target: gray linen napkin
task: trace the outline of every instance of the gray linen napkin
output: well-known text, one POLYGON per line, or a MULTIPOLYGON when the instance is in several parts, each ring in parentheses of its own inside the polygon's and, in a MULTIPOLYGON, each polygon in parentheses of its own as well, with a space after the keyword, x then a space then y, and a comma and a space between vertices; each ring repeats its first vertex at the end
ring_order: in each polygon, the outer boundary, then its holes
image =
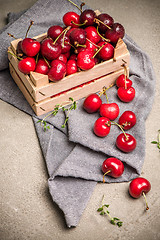
MULTIPOLYGON (((127 36, 125 36, 125 41, 131 54, 130 77, 136 90, 136 96, 132 103, 121 103, 117 97, 117 90, 115 86, 108 91, 109 102, 116 101, 120 107, 120 114, 126 110, 131 110, 135 112, 138 120, 134 128, 128 131, 137 139, 137 147, 132 153, 126 154, 119 151, 115 146, 115 141, 120 131, 116 126, 112 126, 110 134, 105 138, 98 138, 93 133, 93 124, 100 114, 88 114, 82 109, 83 100, 78 101, 78 107, 75 111, 71 111, 67 128, 62 129, 61 126, 65 119, 64 113, 60 112, 56 117, 49 117, 47 121, 51 129, 45 132, 37 121, 45 116, 37 117, 34 113, 18 88, 12 79, 7 68, 8 66, 8 61, 6 52, 11 40, 7 35, 7 31, 17 36, 23 38, 29 22, 32 19, 35 23, 31 29, 29 36, 32 37, 47 31, 48 27, 55 24, 62 25, 62 16, 68 11, 79 11, 67 1, 50 0, 46 1, 39 0, 28 10, 18 16, 13 14, 9 14, 10 23, 0 33, 0 49, 1 53, 0 60, 0 88, 1 86, 0 98, 32 116, 35 127, 40 144, 47 166, 49 177, 48 183, 50 192, 53 199, 63 211, 66 221, 68 227, 77 225, 91 195, 96 183, 102 181, 101 164, 108 156, 113 156, 117 157, 123 161, 125 166, 124 174, 120 178, 116 179, 106 176, 106 182, 118 182, 129 181, 140 174, 143 165, 145 154, 145 121, 151 109, 154 95, 155 78, 152 65, 148 56, 127 36)), ((73 1, 80 5, 81 1, 73 1)), ((105 101, 104 95, 102 98, 105 101)))

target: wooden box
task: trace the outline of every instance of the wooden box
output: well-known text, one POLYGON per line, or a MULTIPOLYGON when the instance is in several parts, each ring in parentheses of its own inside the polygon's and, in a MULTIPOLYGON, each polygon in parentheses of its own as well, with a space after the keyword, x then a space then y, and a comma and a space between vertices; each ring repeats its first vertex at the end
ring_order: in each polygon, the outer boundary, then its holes
MULTIPOLYGON (((85 71, 81 71, 71 75, 65 77, 60 81, 55 83, 48 80, 48 76, 34 72, 32 72, 28 75, 21 73, 18 69, 18 59, 9 53, 8 54, 10 73, 16 83, 24 95, 26 99, 34 111, 37 116, 41 115, 53 110, 56 104, 66 104, 71 96, 74 100, 78 100, 90 94, 96 92, 101 91, 104 86, 107 87, 116 80, 119 75, 124 73, 124 69, 123 65, 125 60, 126 66, 129 72, 129 63, 130 57, 129 52, 126 45, 120 38, 116 46, 114 52, 114 58, 96 65, 92 69, 85 71)), ((18 42, 23 39, 17 39, 12 41, 8 51, 16 53, 17 46, 18 42)), ((46 38, 47 34, 45 33, 35 37, 39 42, 46 38)))

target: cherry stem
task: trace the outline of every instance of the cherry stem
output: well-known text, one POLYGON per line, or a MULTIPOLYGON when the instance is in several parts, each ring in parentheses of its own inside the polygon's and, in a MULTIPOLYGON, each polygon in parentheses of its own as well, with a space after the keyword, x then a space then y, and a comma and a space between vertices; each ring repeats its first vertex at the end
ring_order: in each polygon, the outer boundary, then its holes
POLYGON ((88 21, 89 20, 85 20, 82 24, 78 24, 73 21, 70 22, 74 24, 77 26, 81 26, 85 25, 88 21))
POLYGON ((114 86, 113 82, 110 86, 109 84, 109 87, 105 88, 107 87, 103 87, 103 90, 99 93, 99 97, 101 97, 103 94, 106 95, 106 91, 112 87, 113 86, 114 86))
POLYGON ((45 57, 43 56, 44 61, 46 62, 49 68, 51 68, 51 66, 45 57))
POLYGON ((86 48, 86 45, 82 45, 76 42, 75 43, 76 48, 77 47, 81 47, 86 48))
POLYGON ((68 0, 68 1, 78 8, 81 12, 82 14, 82 6, 85 5, 83 2, 81 5, 81 7, 80 7, 76 4, 70 0, 68 0), (84 5, 82 5, 82 4, 83 4, 84 5))
POLYGON ((15 39, 19 39, 17 38, 13 35, 13 34, 7 33, 9 36, 15 39))
POLYGON ((111 172, 111 170, 108 170, 105 174, 104 172, 103 179, 103 183, 105 183, 105 179, 104 178, 107 174, 111 172))
POLYGON ((127 68, 125 64, 121 65, 124 67, 124 71, 125 79, 125 89, 127 89, 126 81, 127 75, 127 68))
POLYGON ((104 46, 104 45, 108 43, 104 43, 96 52, 93 56, 92 58, 94 58, 101 50, 104 46))
POLYGON ((149 206, 148 205, 146 196, 144 192, 143 191, 143 196, 145 200, 146 206, 146 210, 149 210, 149 206))
POLYGON ((63 30, 54 41, 53 43, 54 45, 57 41, 62 35, 63 34, 64 34, 63 39, 63 48, 64 46, 64 39, 65 35, 67 32, 71 27, 72 26, 69 26, 63 30))
POLYGON ((9 51, 7 52, 9 53, 15 57, 20 60, 22 60, 24 59, 17 56, 17 55, 9 51))
POLYGON ((99 24, 100 23, 107 27, 109 29, 111 29, 111 27, 105 24, 105 23, 100 20, 96 18, 94 19, 95 23, 99 24))
POLYGON ((36 56, 36 64, 37 64, 39 56, 39 51, 38 54, 36 56))
POLYGON ((82 13, 82 8, 85 4, 83 1, 80 6, 81 11, 82 13))
POLYGON ((101 47, 97 45, 90 40, 91 39, 86 38, 86 40, 90 42, 92 44, 98 48, 99 48, 101 47))
POLYGON ((74 50, 78 50, 74 47, 76 46, 74 46, 70 43, 69 42, 65 42, 65 44, 67 44, 74 48, 74 50))
POLYGON ((98 30, 98 25, 97 28, 97 32, 99 36, 107 42, 111 42, 109 41, 111 40, 107 39, 100 34, 98 30))
POLYGON ((125 136, 126 138, 127 141, 128 139, 128 138, 125 132, 122 127, 122 126, 117 123, 113 121, 110 121, 111 125, 116 125, 119 127, 125 136), (112 124, 112 123, 113 123, 114 124, 112 124))
POLYGON ((34 23, 35 22, 31 20, 30 23, 29 27, 28 28, 26 33, 25 38, 27 38, 28 33, 31 27, 34 23))

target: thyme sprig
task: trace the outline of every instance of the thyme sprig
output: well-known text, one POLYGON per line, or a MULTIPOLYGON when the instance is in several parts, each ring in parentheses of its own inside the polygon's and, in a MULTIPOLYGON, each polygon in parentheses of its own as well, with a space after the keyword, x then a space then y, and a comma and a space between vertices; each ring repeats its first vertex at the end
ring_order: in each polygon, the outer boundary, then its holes
POLYGON ((114 225, 118 225, 116 226, 121 227, 123 223, 124 222, 120 221, 120 219, 116 217, 113 217, 111 216, 109 211, 108 210, 109 206, 110 205, 106 204, 103 203, 104 199, 104 195, 103 194, 102 202, 102 206, 96 210, 101 213, 99 214, 102 215, 108 215, 108 216, 110 219, 110 223, 114 225))
POLYGON ((47 129, 51 129, 50 128, 49 124, 48 126, 46 120, 49 116, 54 115, 52 116, 56 116, 60 109, 61 110, 64 112, 67 112, 66 117, 64 122, 61 126, 61 128, 65 128, 67 123, 69 119, 69 115, 71 111, 71 110, 75 110, 77 108, 77 104, 76 101, 72 100, 74 99, 70 97, 69 99, 70 100, 61 104, 57 104, 53 110, 52 112, 51 112, 47 115, 41 120, 38 120, 37 123, 39 123, 40 121, 42 128, 43 126, 43 130, 46 131, 47 129), (66 108, 65 106, 68 104, 71 104, 70 107, 66 108))
POLYGON ((160 149, 160 128, 158 131, 158 140, 157 141, 153 141, 150 143, 155 144, 156 144, 158 149, 160 149))

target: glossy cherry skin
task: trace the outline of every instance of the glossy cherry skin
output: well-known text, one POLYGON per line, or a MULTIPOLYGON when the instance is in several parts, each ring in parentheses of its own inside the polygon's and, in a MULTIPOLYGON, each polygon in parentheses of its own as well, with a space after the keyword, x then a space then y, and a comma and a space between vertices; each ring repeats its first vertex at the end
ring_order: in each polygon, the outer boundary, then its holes
POLYGON ((114 23, 111 29, 108 29, 105 34, 105 36, 108 40, 109 38, 112 43, 117 43, 118 39, 121 38, 121 39, 123 38, 125 34, 125 30, 123 26, 119 23, 114 23))
POLYGON ((70 75, 76 73, 78 70, 76 60, 68 60, 68 61, 66 65, 66 75, 70 75))
POLYGON ((109 29, 104 25, 110 26, 108 27, 112 27, 112 26, 114 22, 113 18, 109 15, 105 13, 103 13, 99 15, 98 16, 97 18, 105 24, 99 23, 99 30, 103 33, 104 33, 109 29))
POLYGON ((89 26, 85 28, 86 34, 87 34, 86 37, 92 42, 96 44, 101 40, 101 37, 98 35, 97 30, 94 26, 89 26))
POLYGON ((150 182, 146 179, 142 177, 138 177, 138 178, 133 179, 130 184, 129 187, 129 191, 130 195, 134 198, 139 198, 143 193, 144 192, 145 194, 149 192, 151 188, 151 186, 150 182))
POLYGON ((137 142, 136 144, 136 139, 130 134, 126 133, 126 137, 124 134, 125 133, 121 133, 117 138, 116 140, 116 144, 117 148, 126 153, 128 153, 132 151, 136 148, 137 142), (127 135, 127 140, 126 138, 127 135))
POLYGON ((62 50, 62 48, 60 44, 56 42, 55 45, 52 39, 47 39, 47 38, 43 40, 41 44, 41 54, 49 60, 51 60, 55 59, 61 54, 62 50))
POLYGON ((67 58, 65 54, 61 54, 58 56, 59 57, 55 59, 60 60, 66 64, 67 62, 67 58))
POLYGON ((51 63, 51 67, 48 73, 48 76, 51 81, 56 82, 60 80, 65 76, 66 72, 66 64, 63 62, 59 60, 53 60, 51 63))
POLYGON ((126 89, 123 87, 119 87, 117 93, 117 94, 119 98, 122 102, 130 102, 134 99, 135 95, 135 89, 132 87, 131 87, 127 89, 126 89))
POLYGON ((103 48, 100 50, 98 54, 101 59, 104 60, 108 60, 112 58, 113 58, 114 52, 114 47, 109 43, 104 44, 104 42, 102 41, 98 43, 98 47, 99 46, 103 48))
POLYGON ((35 70, 36 66, 36 62, 34 58, 30 57, 27 57, 19 61, 18 66, 19 71, 20 71, 25 74, 29 74, 30 72, 35 70))
POLYGON ((59 43, 60 44, 62 49, 61 53, 65 53, 70 51, 71 47, 70 42, 70 38, 67 36, 64 37, 63 34, 62 37, 61 35, 57 41, 57 43, 59 43))
POLYGON ((54 40, 63 32, 63 28, 62 27, 58 25, 53 25, 55 26, 52 26, 48 29, 47 34, 47 35, 53 39, 54 40))
POLYGON ((119 120, 119 124, 123 127, 124 130, 128 130, 132 128, 136 123, 136 116, 134 112, 130 111, 126 111, 120 116, 119 120))
POLYGON ((92 52, 88 50, 83 50, 85 51, 80 52, 77 57, 77 65, 80 69, 84 70, 88 70, 94 67, 95 66, 95 62, 93 57, 93 53, 92 52))
POLYGON ((72 26, 70 27, 74 28, 72 27, 77 28, 80 26, 78 26, 73 23, 80 24, 80 17, 77 13, 73 12, 67 12, 63 17, 63 21, 66 26, 72 26))
POLYGON ((85 26, 89 26, 94 25, 94 20, 96 16, 95 12, 94 11, 90 9, 87 9, 83 11, 80 16, 80 22, 82 23, 86 22, 85 25, 85 26))
POLYGON ((119 160, 119 159, 112 157, 111 157, 107 159, 103 162, 102 167, 102 171, 104 174, 107 172, 109 173, 105 174, 111 176, 113 176, 111 177, 117 178, 121 176, 123 174, 124 170, 124 166, 122 162, 122 161, 119 160), (111 172, 109 172, 107 171, 109 171, 111 172))
POLYGON ((110 125, 110 120, 108 118, 104 117, 101 117, 97 119, 94 125, 94 126, 93 130, 95 134, 99 137, 104 137, 108 135, 110 131, 111 123, 110 125))
MULTIPOLYGON (((125 76, 126 75, 122 74, 117 78, 116 83, 116 84, 118 88, 120 87, 124 87, 125 89, 125 76)), ((130 79, 126 78, 126 88, 130 88, 132 85, 132 81, 130 79)))
POLYGON ((76 43, 81 44, 85 44, 86 40, 86 31, 84 29, 80 28, 77 28, 73 30, 70 34, 71 43, 76 45, 76 43))
POLYGON ((39 59, 36 65, 35 73, 36 72, 46 75, 47 73, 48 75, 49 67, 45 60, 43 59, 39 59))
POLYGON ((92 113, 97 112, 100 107, 102 103, 102 101, 100 97, 96 94, 90 94, 90 95, 86 97, 83 104, 83 108, 89 113, 92 113))
POLYGON ((25 54, 30 57, 32 57, 36 55, 37 55, 37 54, 40 50, 40 44, 37 40, 29 38, 25 38, 21 43, 21 49, 23 52, 25 54))
POLYGON ((103 103, 100 108, 100 114, 102 117, 106 117, 110 119, 110 120, 114 120, 118 117, 119 113, 119 106, 115 103, 103 103))

